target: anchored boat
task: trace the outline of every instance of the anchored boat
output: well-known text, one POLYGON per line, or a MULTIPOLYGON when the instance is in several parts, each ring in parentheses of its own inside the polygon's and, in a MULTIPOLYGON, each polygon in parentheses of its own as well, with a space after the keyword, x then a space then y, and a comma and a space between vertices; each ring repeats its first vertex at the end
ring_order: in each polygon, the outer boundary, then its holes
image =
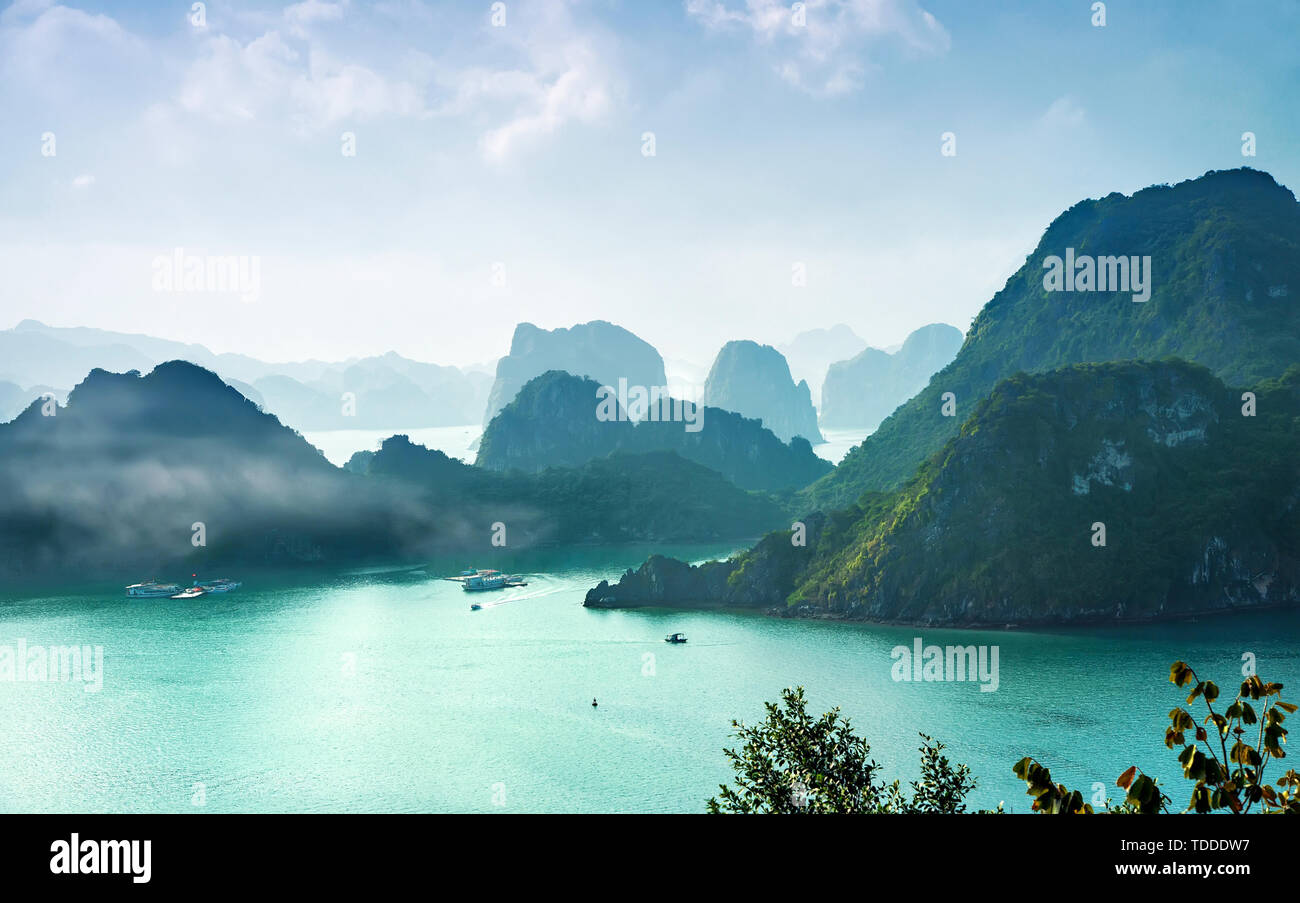
POLYGON ((681 644, 687 642, 687 638, 684 633, 672 633, 665 638, 665 642, 672 644, 681 644))
POLYGON ((147 598, 191 599, 211 593, 227 593, 237 589, 243 584, 229 578, 216 578, 200 581, 196 575, 191 575, 194 579, 192 585, 184 588, 179 583, 165 583, 153 580, 131 585, 125 588, 128 597, 147 598))
POLYGON ((180 585, 175 583, 162 583, 155 581, 148 581, 127 586, 125 590, 128 597, 145 598, 164 598, 169 597, 182 590, 180 585))
POLYGON ((462 585, 462 589, 467 592, 474 592, 500 589, 511 587, 525 586, 528 584, 517 576, 507 575, 495 570, 480 570, 472 575, 457 578, 462 585))

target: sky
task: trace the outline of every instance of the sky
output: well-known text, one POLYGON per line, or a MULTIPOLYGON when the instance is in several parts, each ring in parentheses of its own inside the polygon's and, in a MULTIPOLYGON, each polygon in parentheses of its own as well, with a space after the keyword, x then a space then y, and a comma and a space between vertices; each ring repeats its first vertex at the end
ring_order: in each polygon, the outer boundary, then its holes
POLYGON ((811 0, 793 7, 770 0, 515 0, 258 3, 119 2, 72 5, 17 0, 0 13, 0 328, 28 319, 156 335, 271 360, 342 359, 392 351, 420 360, 467 366, 506 354, 516 322, 552 328, 603 318, 632 330, 665 354, 706 368, 724 341, 746 338, 779 346, 801 331, 845 322, 872 345, 889 346, 931 321, 963 328, 1027 257, 1050 220, 1078 201, 1248 164, 1300 189, 1300 4, 1290 0, 1106 2, 1104 26, 1092 0, 975 3, 965 0, 811 0), (180 278, 186 267, 242 256, 250 285, 180 278), (1242 155, 1245 131, 1255 134, 1254 156, 1242 155))

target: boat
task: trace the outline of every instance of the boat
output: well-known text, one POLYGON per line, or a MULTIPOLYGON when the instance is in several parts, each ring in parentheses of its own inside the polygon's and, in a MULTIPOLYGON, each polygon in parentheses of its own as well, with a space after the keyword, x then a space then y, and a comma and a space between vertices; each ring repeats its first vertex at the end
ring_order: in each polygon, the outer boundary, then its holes
POLYGON ((125 590, 128 597, 147 598, 157 598, 170 597, 174 594, 181 591, 180 585, 175 583, 160 583, 156 581, 148 581, 127 586, 125 590))
POLYGON ((462 583, 462 589, 468 592, 492 590, 506 588, 508 576, 495 571, 482 571, 477 574, 466 578, 462 583))
POLYGON ((228 578, 216 578, 211 580, 207 580, 200 582, 196 581, 195 586, 199 587, 208 593, 224 593, 233 591, 242 586, 241 582, 232 580, 228 578))
POLYGON ((479 603, 472 603, 470 606, 470 610, 473 611, 481 610, 483 606, 479 603))
POLYGON ((186 600, 197 598, 206 594, 206 592, 202 587, 196 586, 192 586, 170 597, 171 599, 186 600))
POLYGON ((671 634, 665 637, 665 642, 673 644, 681 644, 687 642, 687 637, 681 632, 671 634))
POLYGON ((495 570, 482 570, 471 576, 463 578, 447 578, 459 580, 464 591, 471 592, 493 590, 511 587, 519 587, 528 586, 527 582, 517 575, 507 575, 495 570))

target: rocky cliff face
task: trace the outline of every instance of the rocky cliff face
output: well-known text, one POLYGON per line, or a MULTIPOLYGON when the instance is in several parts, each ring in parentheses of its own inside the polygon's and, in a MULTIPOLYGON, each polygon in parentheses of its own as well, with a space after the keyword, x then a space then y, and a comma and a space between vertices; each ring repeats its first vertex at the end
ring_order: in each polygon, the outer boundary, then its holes
POLYGON ((517 324, 509 354, 499 361, 483 420, 485 426, 515 398, 521 388, 530 380, 550 370, 558 370, 593 379, 602 385, 617 386, 621 378, 631 386, 663 387, 666 381, 663 359, 653 347, 625 329, 607 322, 598 320, 572 327, 547 331, 528 323, 517 324))
POLYGON ((750 341, 733 341, 724 345, 714 362, 706 381, 704 403, 710 406, 736 412, 746 417, 758 419, 782 441, 788 442, 797 435, 814 444, 824 441, 818 428, 816 411, 812 403, 810 390, 806 382, 794 383, 786 360, 775 348, 750 341))
POLYGON ((945 324, 930 324, 911 333, 898 351, 891 355, 870 347, 851 359, 831 364, 826 372, 821 412, 821 425, 827 428, 873 430, 898 407, 926 386, 932 375, 950 363, 961 347, 963 336, 959 329, 945 324))
POLYGON ((787 610, 890 622, 974 626, 1149 619, 1252 606, 1297 604, 1300 591, 1300 366, 1257 386, 1250 402, 1196 365, 1171 362, 1081 365, 1035 376, 1020 374, 1002 382, 947 445, 923 465, 914 479, 894 493, 875 493, 819 522, 804 549, 791 547, 788 533, 773 534, 749 552, 705 574, 656 563, 590 595, 595 604, 671 604, 678 598, 711 605, 768 604, 775 589, 787 610))
POLYGON ((662 403, 654 416, 633 424, 612 396, 602 417, 600 383, 556 370, 531 380, 484 431, 476 463, 486 469, 537 472, 553 466, 575 467, 615 452, 642 454, 667 450, 713 470, 743 489, 778 490, 802 487, 831 470, 832 465, 815 455, 807 442, 799 438, 786 445, 757 421, 712 407, 684 407, 681 401, 662 403), (686 415, 684 419, 673 419, 676 412, 686 415))
MULTIPOLYGON (((585 595, 584 606, 596 608, 656 607, 689 608, 776 608, 784 613, 788 594, 794 589, 793 580, 801 550, 791 543, 792 531, 785 530, 768 536, 743 556, 723 561, 713 561, 697 566, 662 556, 653 556, 636 570, 629 569, 613 586, 604 580, 585 595)), ((805 542, 816 546, 826 519, 819 513, 803 520, 805 542)))
POLYGON ((834 363, 851 359, 867 348, 867 343, 844 324, 838 324, 832 327, 808 330, 800 333, 789 343, 776 347, 785 358, 794 379, 806 381, 809 385, 814 405, 821 409, 823 385, 829 366, 834 363))

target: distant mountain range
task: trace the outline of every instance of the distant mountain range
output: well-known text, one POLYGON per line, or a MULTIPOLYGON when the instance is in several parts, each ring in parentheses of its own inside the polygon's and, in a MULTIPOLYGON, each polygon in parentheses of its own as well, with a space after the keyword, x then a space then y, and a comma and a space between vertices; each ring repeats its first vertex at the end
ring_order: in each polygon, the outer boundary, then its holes
MULTIPOLYGON (((653 347, 621 327, 600 320, 548 332, 525 322, 516 327, 510 354, 493 365, 458 368, 415 361, 393 353, 339 362, 268 363, 241 354, 216 354, 201 345, 83 327, 53 327, 26 319, 10 330, 0 330, 0 422, 12 418, 32 400, 49 392, 62 401, 69 388, 94 368, 114 372, 147 372, 162 361, 186 360, 219 374, 226 383, 288 425, 301 430, 379 429, 402 430, 490 422, 529 379, 553 369, 598 379, 603 385, 668 386, 664 361, 653 347)), ((681 396, 762 421, 785 442, 800 434, 814 443, 822 442, 809 387, 795 383, 781 353, 752 342, 732 342, 723 347, 707 375, 685 361, 673 361, 673 388, 681 396)), ((863 344, 847 326, 804 332, 789 346, 807 368, 863 344)), ((837 372, 837 391, 843 396, 887 397, 890 411, 903 399, 895 397, 906 380, 878 377, 877 373, 837 372)), ((854 416, 837 416, 836 424, 861 429, 854 416)), ((910 376, 925 367, 914 361, 905 369, 910 376)))
POLYGON ((911 333, 897 351, 893 354, 874 348, 865 349, 851 359, 832 363, 827 370, 822 393, 821 425, 829 429, 859 429, 869 432, 874 431, 881 421, 925 386, 933 375, 951 362, 964 340, 961 331, 945 324, 930 324, 911 333))
POLYGON ((869 345, 846 324, 838 324, 831 327, 811 329, 800 333, 788 343, 776 347, 786 360, 793 378, 808 383, 814 405, 820 410, 822 405, 821 395, 828 368, 834 363, 851 359, 866 349, 869 345))
MULTIPOLYGON (((394 353, 342 362, 267 363, 239 354, 215 354, 201 345, 180 343, 146 336, 79 327, 67 328, 52 327, 27 319, 13 329, 0 331, 0 379, 23 387, 56 386, 60 395, 95 368, 112 372, 147 371, 167 360, 185 360, 213 371, 256 404, 261 405, 293 427, 305 430, 411 428, 459 425, 477 422, 492 380, 483 372, 411 361, 394 353)), ((16 413, 4 407, 6 397, 0 389, 0 415, 16 413)))
POLYGON ((66 400, 66 392, 43 385, 34 385, 25 388, 17 383, 0 380, 0 422, 11 420, 30 405, 34 400, 51 396, 61 403, 66 400))

